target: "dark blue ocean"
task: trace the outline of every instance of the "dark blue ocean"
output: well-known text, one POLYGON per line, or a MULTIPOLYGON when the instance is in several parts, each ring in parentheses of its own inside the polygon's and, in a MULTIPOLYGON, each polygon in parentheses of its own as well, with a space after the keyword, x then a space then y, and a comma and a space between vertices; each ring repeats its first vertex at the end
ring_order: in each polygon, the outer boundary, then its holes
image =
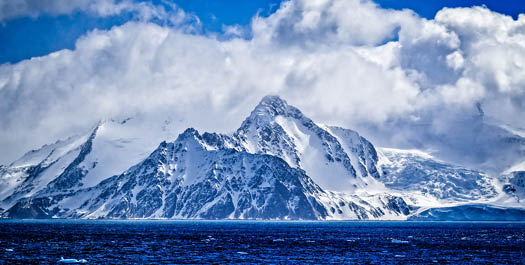
POLYGON ((99 220, 85 221, 55 220, 51 221, 0 221, 0 264, 56 264, 60 257, 87 260, 88 264, 191 264, 198 263, 227 264, 231 263, 298 264, 312 263, 317 264, 427 264, 431 263, 446 264, 525 264, 525 223, 421 222, 271 222, 249 221, 103 221, 99 220))

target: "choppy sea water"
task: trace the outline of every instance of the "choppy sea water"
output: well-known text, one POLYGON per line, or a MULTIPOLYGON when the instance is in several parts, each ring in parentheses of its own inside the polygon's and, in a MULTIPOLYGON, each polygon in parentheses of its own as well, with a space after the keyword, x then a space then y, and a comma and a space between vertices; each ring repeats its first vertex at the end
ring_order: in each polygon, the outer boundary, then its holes
POLYGON ((525 264, 525 223, 445 222, 273 222, 251 221, 104 221, 100 220, 84 221, 59 220, 47 221, 21 221, 5 220, 0 222, 0 264, 56 264, 61 257, 87 260, 88 264, 178 264, 197 263, 228 264, 232 263, 299 264, 311 263, 318 264, 338 263, 355 264, 427 264, 431 263, 446 264, 525 264))

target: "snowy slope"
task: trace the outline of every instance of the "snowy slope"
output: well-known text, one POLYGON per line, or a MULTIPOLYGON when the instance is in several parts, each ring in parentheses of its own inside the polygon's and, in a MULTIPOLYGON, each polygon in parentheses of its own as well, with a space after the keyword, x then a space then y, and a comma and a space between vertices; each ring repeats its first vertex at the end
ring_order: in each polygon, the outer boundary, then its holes
POLYGON ((44 146, 38 150, 32 150, 16 161, 12 163, 9 167, 3 167, 0 171, 0 199, 2 203, 0 207, 6 208, 20 197, 30 196, 42 189, 47 185, 77 157, 80 151, 80 147, 90 136, 75 136, 62 141, 58 141, 53 144, 44 146))
POLYGON ((382 180, 386 187, 392 190, 403 192, 409 194, 411 203, 421 206, 431 206, 434 204, 444 204, 487 201, 493 199, 498 195, 497 186, 494 180, 487 175, 481 172, 452 165, 436 160, 430 155, 420 151, 410 150, 404 150, 385 148, 380 148, 380 155, 385 157, 381 161, 380 166, 383 172, 383 176, 382 180))
MULTIPOLYGON (((84 157, 79 157, 78 163, 75 167, 82 176, 75 184, 69 184, 70 186, 74 185, 80 187, 91 187, 98 184, 107 177, 122 173, 126 169, 142 160, 149 155, 150 150, 154 149, 159 142, 168 137, 167 132, 157 129, 157 134, 148 133, 148 137, 143 137, 143 130, 152 129, 154 128, 141 128, 143 122, 138 118, 127 118, 123 120, 107 120, 100 123, 92 133, 92 139, 89 143, 89 150, 86 150, 84 157)), ((72 173, 64 175, 64 179, 57 179, 55 183, 59 184, 59 181, 65 182, 73 180, 72 173)), ((64 188, 60 186, 56 189, 64 188)))

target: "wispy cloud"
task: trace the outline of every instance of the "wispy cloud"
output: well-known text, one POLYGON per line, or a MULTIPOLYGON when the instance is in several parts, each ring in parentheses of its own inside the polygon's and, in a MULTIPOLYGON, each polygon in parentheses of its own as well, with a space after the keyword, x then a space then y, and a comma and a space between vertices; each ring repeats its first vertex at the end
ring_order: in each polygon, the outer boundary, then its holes
POLYGON ((117 2, 113 0, 97 0, 93 1, 89 0, 77 0, 73 1, 63 0, 11 0, 7 1, 0 1, 0 21, 3 21, 20 17, 24 17, 28 16, 33 17, 37 17, 41 15, 65 15, 80 11, 89 12, 101 16, 117 15, 124 11, 135 9, 137 7, 130 1, 123 1, 117 2))
POLYGON ((72 1, 66 0, 12 0, 7 1, 0 1, 0 24, 9 20, 24 17, 38 18, 40 16, 49 16, 70 15, 76 12, 82 12, 99 17, 104 17, 122 15, 131 15, 135 20, 146 21, 156 21, 169 26, 187 24, 195 26, 199 24, 199 18, 193 15, 187 14, 173 3, 168 1, 161 1, 156 5, 146 1, 120 0, 76 0, 72 1))

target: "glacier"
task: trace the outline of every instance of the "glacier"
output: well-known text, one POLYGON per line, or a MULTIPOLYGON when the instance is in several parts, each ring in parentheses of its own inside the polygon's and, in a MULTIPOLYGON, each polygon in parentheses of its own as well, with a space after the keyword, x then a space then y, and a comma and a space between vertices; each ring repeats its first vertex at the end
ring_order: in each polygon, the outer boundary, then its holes
POLYGON ((483 172, 454 165, 435 159, 431 155, 418 150, 403 150, 377 147, 353 130, 316 123, 278 96, 265 96, 235 132, 228 134, 200 132, 190 127, 177 136, 163 125, 158 127, 148 125, 139 117, 128 119, 102 121, 84 135, 70 137, 29 152, 9 165, 0 166, 0 213, 3 218, 60 218, 175 219, 249 219, 272 220, 434 220, 438 218, 463 219, 467 220, 486 219, 508 209, 517 219, 522 218, 525 174, 517 168, 495 177, 483 172), (144 136, 143 130, 154 131, 144 136), (442 214, 461 211, 461 214, 442 214))

